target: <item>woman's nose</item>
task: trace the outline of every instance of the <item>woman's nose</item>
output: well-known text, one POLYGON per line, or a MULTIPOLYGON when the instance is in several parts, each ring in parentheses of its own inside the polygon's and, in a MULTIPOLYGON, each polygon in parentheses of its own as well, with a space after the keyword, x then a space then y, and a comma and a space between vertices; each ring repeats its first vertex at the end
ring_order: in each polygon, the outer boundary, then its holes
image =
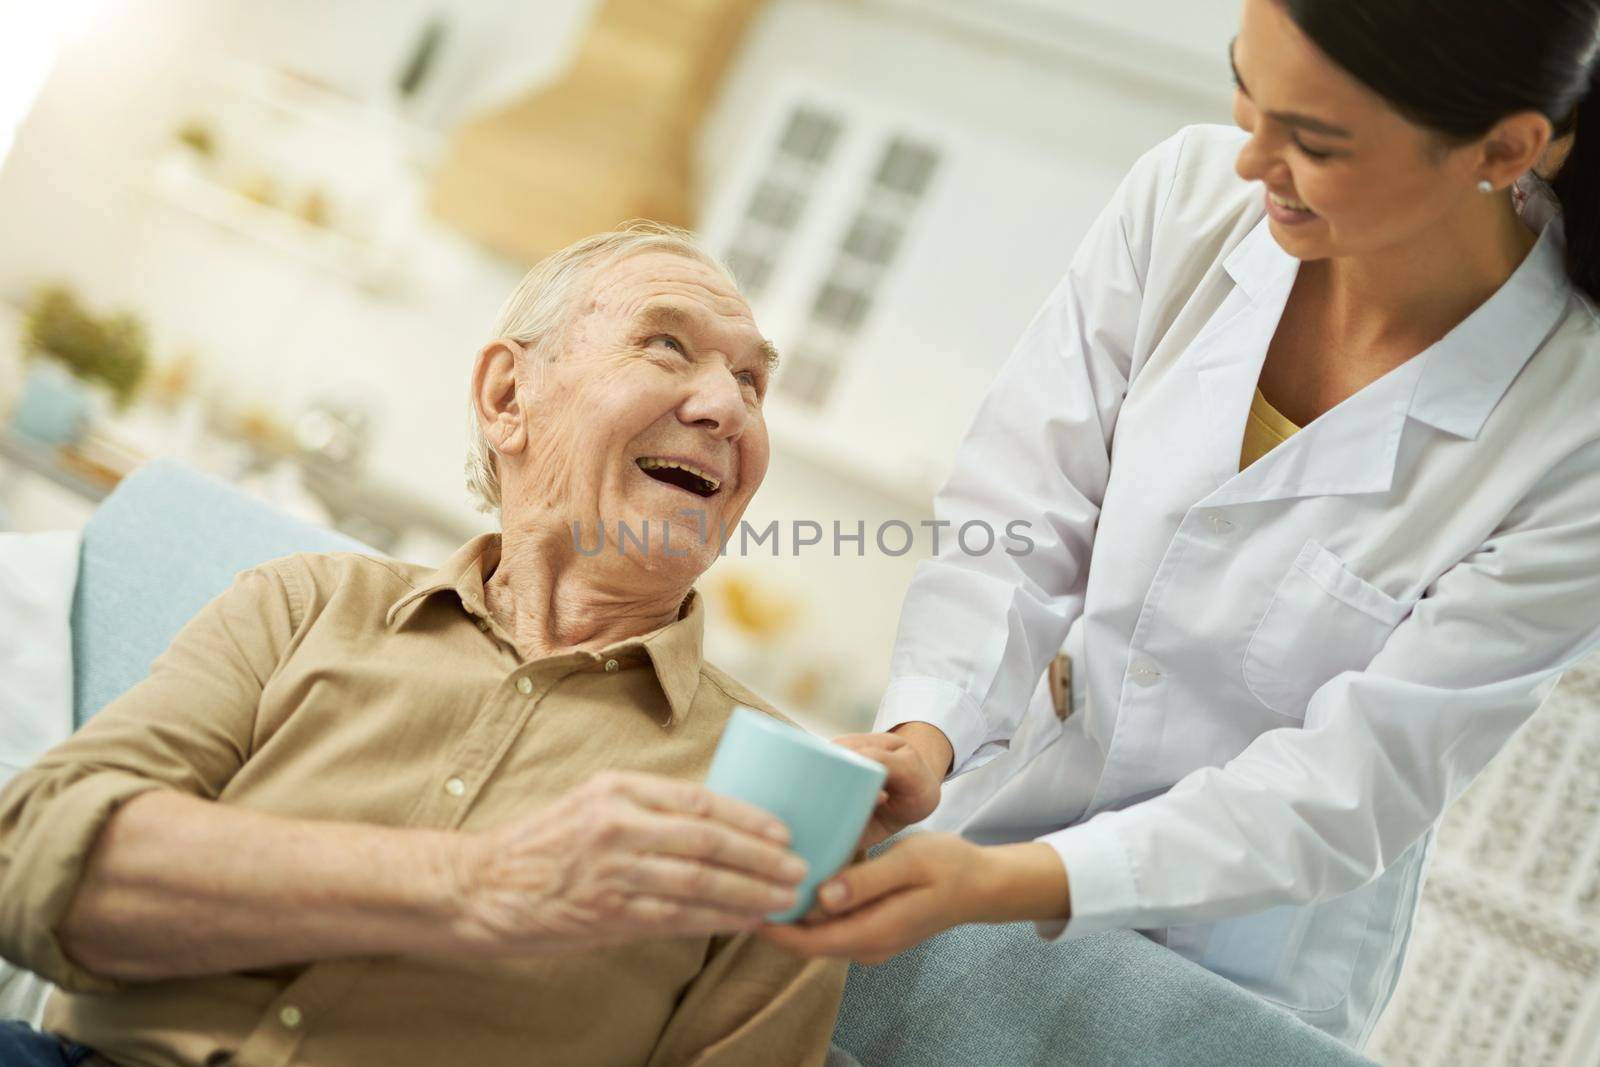
POLYGON ((1240 150, 1236 160, 1236 172, 1244 181, 1267 181, 1281 162, 1273 146, 1267 142, 1260 132, 1253 132, 1251 137, 1240 150))

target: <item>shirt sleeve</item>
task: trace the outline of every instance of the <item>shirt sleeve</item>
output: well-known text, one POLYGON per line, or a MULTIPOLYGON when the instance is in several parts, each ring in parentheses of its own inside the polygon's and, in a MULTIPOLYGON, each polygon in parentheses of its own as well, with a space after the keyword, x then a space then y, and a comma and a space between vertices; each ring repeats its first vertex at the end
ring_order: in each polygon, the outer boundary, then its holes
POLYGON ((953 532, 982 521, 997 539, 992 551, 968 556, 955 537, 946 538, 936 557, 918 564, 904 602, 887 685, 873 729, 883 731, 910 720, 932 723, 944 732, 954 747, 953 775, 973 770, 1006 751, 1038 680, 1083 608, 1092 541, 1109 473, 1112 432, 1133 371, 1144 288, 1155 230, 1175 177, 1186 134, 1181 133, 1142 157, 1089 229, 1065 275, 1023 335, 984 398, 933 507, 953 532))
POLYGON ((1555 688, 1563 673, 1600 644, 1600 442, 1591 442, 1556 466, 1482 545, 1432 584, 1365 670, 1341 672, 1318 689, 1308 704, 1303 728, 1270 729, 1224 766, 1197 769, 1158 797, 1039 838, 1055 848, 1067 870, 1071 908, 1069 922, 1039 924, 1040 935, 1064 941, 1112 927, 1144 928, 1195 923, 1327 900, 1370 883, 1427 831, 1555 688))
POLYGON ((821 1067, 827 1057, 848 970, 847 961, 826 959, 805 960, 752 933, 714 939, 707 963, 686 990, 648 1062, 648 1067, 739 1067, 754 1063, 781 1063, 798 1067, 821 1067))
POLYGON ((109 991, 120 987, 79 967, 65 952, 57 935, 99 833, 116 808, 143 793, 162 788, 214 800, 249 755, 260 692, 290 643, 296 611, 291 587, 276 564, 239 574, 232 586, 202 609, 153 663, 148 677, 101 711, 77 733, 12 780, 0 796, 0 955, 73 992, 109 991))

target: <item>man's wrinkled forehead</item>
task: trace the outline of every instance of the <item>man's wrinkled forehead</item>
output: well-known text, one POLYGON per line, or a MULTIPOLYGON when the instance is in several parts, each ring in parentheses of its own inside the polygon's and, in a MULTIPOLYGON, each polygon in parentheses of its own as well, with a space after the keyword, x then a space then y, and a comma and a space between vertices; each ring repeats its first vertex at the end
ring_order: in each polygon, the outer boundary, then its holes
POLYGON ((748 304, 721 274, 706 264, 676 253, 654 250, 634 254, 600 267, 591 278, 584 311, 629 318, 654 297, 678 296, 701 302, 720 316, 754 320, 748 304))
POLYGON ((760 334, 749 305, 720 272, 701 262, 672 252, 655 251, 636 254, 602 268, 595 277, 579 315, 641 329, 653 327, 688 332, 725 334, 741 346, 759 349, 770 366, 778 358, 773 344, 760 334))

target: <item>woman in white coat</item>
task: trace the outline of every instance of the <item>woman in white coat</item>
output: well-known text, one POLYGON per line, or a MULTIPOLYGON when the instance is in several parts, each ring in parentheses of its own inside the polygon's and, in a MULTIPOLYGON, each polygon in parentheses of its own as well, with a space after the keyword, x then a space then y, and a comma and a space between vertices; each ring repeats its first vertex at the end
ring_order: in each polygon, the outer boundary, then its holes
POLYGON ((1135 928, 1359 1048, 1394 989, 1437 819, 1576 662, 1600 644, 1600 120, 1578 120, 1581 100, 1600 119, 1600 1, 1245 0, 1234 58, 1237 126, 1188 128, 1141 159, 1099 219, 984 401, 935 509, 949 523, 1030 521, 1033 551, 966 556, 959 544, 919 567, 908 594, 877 731, 842 740, 891 764, 889 795, 874 824, 882 835, 937 811, 929 826, 962 833, 916 833, 824 887, 824 920, 769 934, 798 951, 879 961, 954 923, 1035 919, 1043 936, 1068 940, 1111 927, 1135 928))

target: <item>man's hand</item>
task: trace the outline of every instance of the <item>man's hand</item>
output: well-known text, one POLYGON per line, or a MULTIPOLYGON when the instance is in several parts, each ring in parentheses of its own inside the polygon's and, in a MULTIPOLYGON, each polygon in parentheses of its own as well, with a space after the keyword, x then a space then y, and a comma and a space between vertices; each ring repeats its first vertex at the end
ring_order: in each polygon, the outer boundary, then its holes
MULTIPOLYGON (((888 770, 883 791, 858 847, 868 848, 932 814, 939 803, 942 779, 949 766, 950 757, 927 754, 938 751, 934 741, 900 733, 896 732, 846 735, 834 739, 835 743, 883 764, 888 770)), ((948 753, 949 745, 937 729, 923 723, 907 723, 902 728, 919 727, 931 732, 948 753)))
POLYGON ((463 907, 458 930, 469 943, 495 955, 582 948, 648 937, 691 936, 755 929, 768 913, 792 907, 805 863, 784 848, 789 836, 781 821, 752 806, 713 793, 699 785, 645 774, 603 773, 541 812, 497 829, 464 836, 451 872, 463 907))
POLYGON ((1058 856, 1050 846, 1038 843, 982 847, 953 834, 915 833, 877 857, 847 869, 820 887, 820 913, 814 911, 801 926, 763 926, 762 936, 802 956, 848 957, 867 964, 878 964, 948 928, 962 923, 1065 919, 1070 917, 1069 880, 1058 856))

